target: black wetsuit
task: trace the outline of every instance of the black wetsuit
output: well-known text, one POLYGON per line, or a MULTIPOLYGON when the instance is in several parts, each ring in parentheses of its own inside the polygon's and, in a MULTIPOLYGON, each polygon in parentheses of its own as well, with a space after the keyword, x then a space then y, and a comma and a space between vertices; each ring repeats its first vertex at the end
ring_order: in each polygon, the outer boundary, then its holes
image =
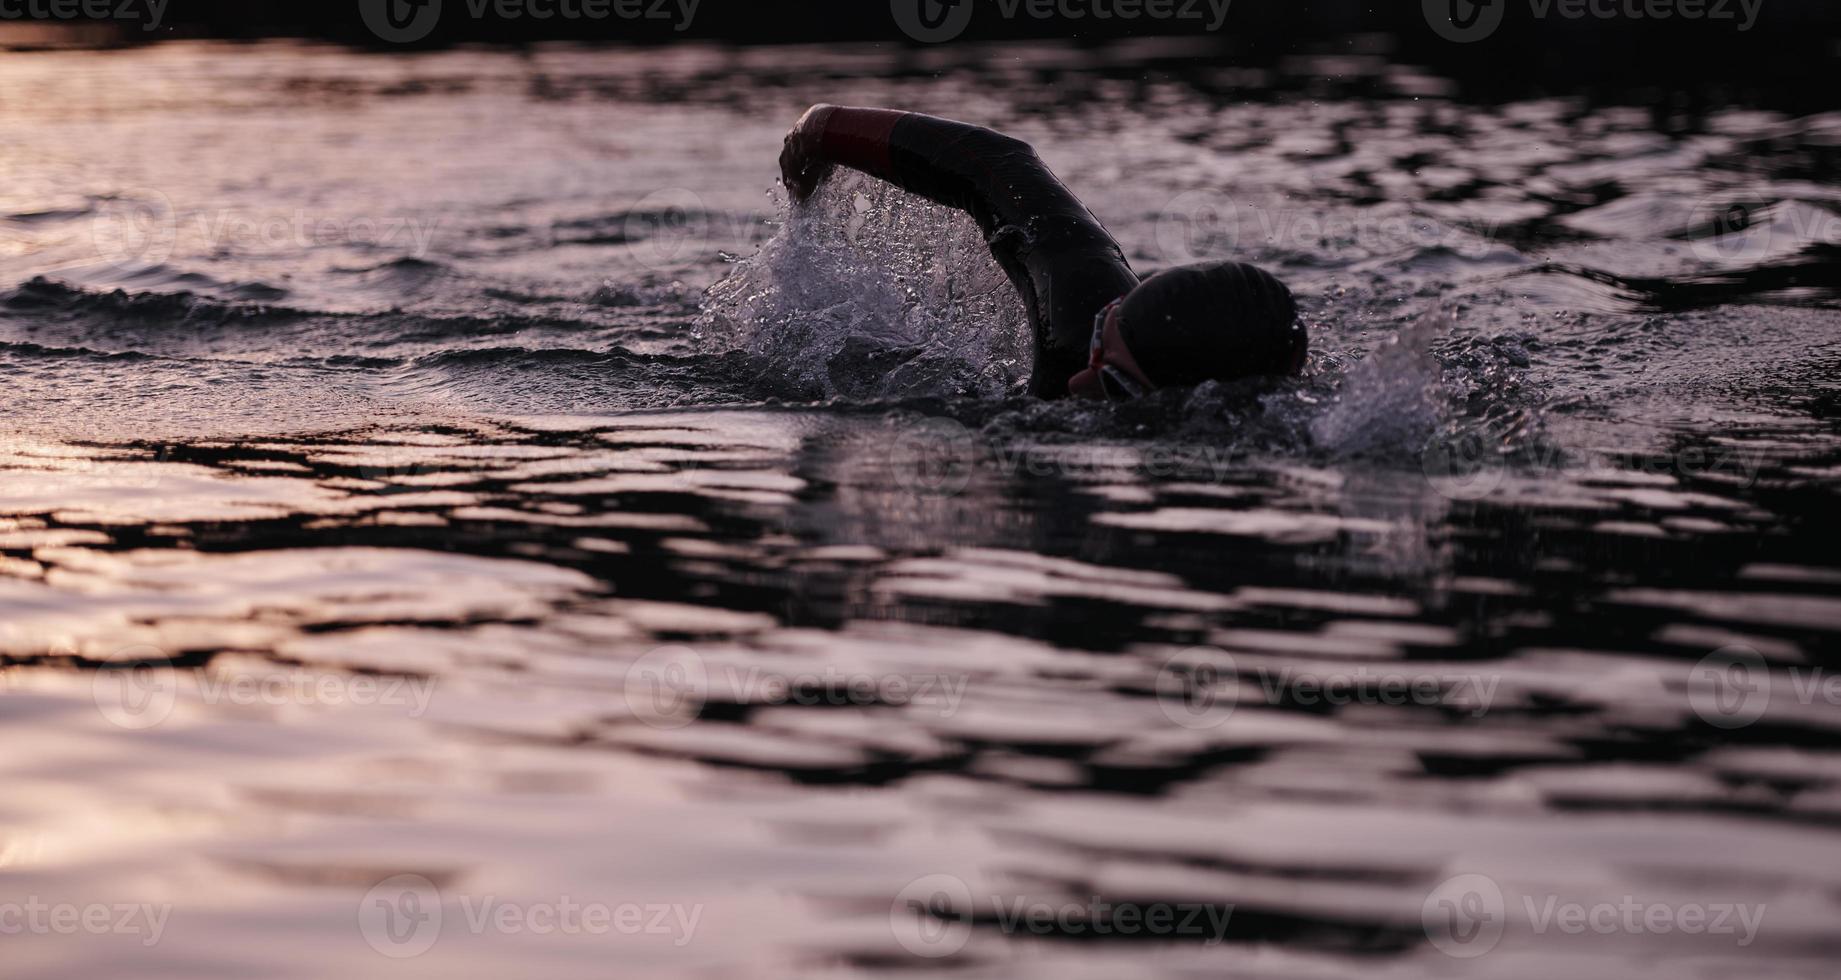
POLYGON ((861 170, 920 196, 969 213, 982 229, 993 254, 1022 296, 1033 326, 1036 359, 1029 389, 1044 399, 1067 396, 1069 378, 1087 366, 1094 317, 1102 308, 1139 285, 1117 242, 1046 166, 1027 143, 981 127, 925 115, 888 110, 821 107, 813 113, 808 151, 815 159, 861 170))

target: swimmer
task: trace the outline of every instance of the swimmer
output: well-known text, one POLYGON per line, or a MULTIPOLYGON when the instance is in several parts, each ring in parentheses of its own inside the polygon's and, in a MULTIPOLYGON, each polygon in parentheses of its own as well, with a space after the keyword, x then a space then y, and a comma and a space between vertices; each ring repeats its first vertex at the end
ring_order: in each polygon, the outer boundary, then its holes
POLYGON ((1176 267, 1140 281, 1116 241, 1024 142, 982 127, 899 110, 818 105, 808 110, 787 135, 780 161, 783 181, 796 203, 805 201, 836 165, 858 170, 932 201, 970 213, 983 231, 995 257, 1024 300, 1033 327, 1035 359, 1029 390, 1042 398, 1076 397, 1122 401, 1141 397, 1158 389, 1255 376, 1296 374, 1303 366, 1308 342, 1289 289, 1267 272, 1235 261, 1176 267))

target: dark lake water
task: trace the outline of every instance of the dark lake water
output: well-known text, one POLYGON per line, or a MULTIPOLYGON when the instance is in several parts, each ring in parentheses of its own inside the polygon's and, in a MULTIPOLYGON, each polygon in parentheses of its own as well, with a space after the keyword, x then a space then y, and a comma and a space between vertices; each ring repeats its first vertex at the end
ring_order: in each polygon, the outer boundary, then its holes
POLYGON ((1074 976, 1825 976, 1841 949, 1841 556, 1840 116, 1546 98, 1472 106, 1451 82, 1371 56, 1296 61, 1270 71, 1205 64, 1161 42, 1086 49, 467 50, 388 57, 306 45, 169 45, 125 52, 7 54, 0 72, 0 702, 0 916, 9 976, 1074 976), (1119 237, 1139 272, 1216 256, 1256 260, 1293 285, 1314 336, 1304 379, 1186 391, 1122 409, 1029 401, 1020 310, 966 219, 857 179, 839 179, 792 216, 773 185, 780 135, 818 100, 899 106, 988 123, 1028 139, 1119 237))

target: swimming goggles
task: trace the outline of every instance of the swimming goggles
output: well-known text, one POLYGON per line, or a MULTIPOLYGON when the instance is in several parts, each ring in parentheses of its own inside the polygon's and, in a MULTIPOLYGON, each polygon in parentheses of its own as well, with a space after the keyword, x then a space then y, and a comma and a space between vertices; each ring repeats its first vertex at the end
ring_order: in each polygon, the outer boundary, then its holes
POLYGON ((1090 344, 1090 357, 1089 364, 1098 374, 1102 389, 1109 401, 1127 401, 1141 398, 1148 394, 1150 389, 1115 366, 1105 363, 1103 352, 1103 330, 1108 317, 1124 301, 1122 297, 1108 304, 1096 314, 1090 344))

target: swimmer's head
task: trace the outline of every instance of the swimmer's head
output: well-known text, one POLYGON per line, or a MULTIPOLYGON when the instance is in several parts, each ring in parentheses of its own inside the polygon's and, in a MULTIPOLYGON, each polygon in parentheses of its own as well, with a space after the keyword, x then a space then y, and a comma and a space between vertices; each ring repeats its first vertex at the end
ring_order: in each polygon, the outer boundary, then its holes
POLYGON ((1069 391, 1076 396, 1120 399, 1154 388, 1191 386, 1209 380, 1224 381, 1253 376, 1294 374, 1303 367, 1308 340, 1289 289, 1268 273, 1247 264, 1225 262, 1180 267, 1150 277, 1101 315, 1090 367, 1070 380, 1069 391))

